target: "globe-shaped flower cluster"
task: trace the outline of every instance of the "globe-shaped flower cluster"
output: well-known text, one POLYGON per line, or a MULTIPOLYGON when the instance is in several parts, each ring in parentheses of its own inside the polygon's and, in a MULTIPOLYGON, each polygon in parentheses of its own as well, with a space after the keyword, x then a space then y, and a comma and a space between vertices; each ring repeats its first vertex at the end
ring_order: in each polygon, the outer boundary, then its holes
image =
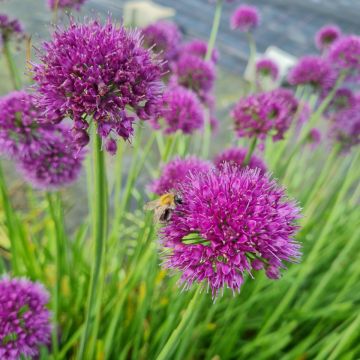
POLYGON ((339 27, 335 25, 327 25, 321 28, 320 28, 318 32, 316 33, 315 40, 316 47, 320 50, 324 50, 328 49, 329 46, 341 36, 341 31, 339 27))
POLYGON ((156 127, 161 127, 160 121, 164 127, 165 133, 169 134, 174 133, 179 130, 185 134, 190 134, 197 130, 202 128, 204 123, 204 108, 194 92, 181 86, 170 86, 164 93, 161 100, 158 105, 159 109, 159 114, 157 119, 155 119, 155 123, 156 127))
POLYGON ((239 30, 243 32, 249 32, 255 29, 259 24, 260 20, 260 16, 256 7, 248 5, 241 5, 235 10, 231 17, 230 22, 231 28, 239 30))
POLYGON ((76 149, 74 143, 72 135, 68 126, 60 124, 48 124, 43 116, 43 112, 37 105, 34 96, 24 91, 14 91, 5 96, 0 99, 0 154, 5 155, 15 160, 24 177, 36 187, 48 189, 67 185, 76 180, 82 168, 83 152, 76 149))
POLYGON ((279 69, 277 65, 273 60, 264 58, 266 59, 260 59, 256 64, 256 74, 261 77, 269 77, 273 80, 277 80, 279 73, 279 69))
POLYGON ((239 137, 257 137, 262 140, 271 135, 274 141, 282 139, 290 126, 298 109, 298 102, 294 96, 292 91, 280 88, 272 91, 259 93, 240 99, 231 112, 236 132, 239 137))
POLYGON ((27 280, 22 278, 11 278, 4 277, 0 279, 0 359, 7 360, 17 360, 23 357, 36 359, 39 354, 40 346, 48 346, 50 342, 51 327, 50 322, 50 314, 46 307, 49 300, 49 295, 42 285, 27 280))
POLYGON ((162 58, 168 62, 174 60, 178 54, 179 49, 182 38, 182 35, 176 24, 172 22, 162 20, 149 25, 141 30, 144 37, 144 43, 145 47, 150 48, 162 58))
POLYGON ((265 269, 266 275, 271 279, 280 277, 280 269, 285 267, 284 262, 296 261, 300 257, 299 244, 293 239, 297 229, 296 220, 299 216, 299 209, 294 201, 288 199, 283 189, 266 175, 261 175, 259 170, 246 169, 241 170, 228 164, 221 169, 200 173, 192 172, 181 185, 179 191, 182 197, 182 204, 177 206, 169 223, 161 231, 162 244, 164 248, 164 267, 182 272, 180 281, 187 289, 194 283, 206 283, 215 297, 221 288, 228 288, 239 291, 246 275, 252 276, 254 270, 265 269))
POLYGON ((109 20, 103 25, 97 20, 82 24, 76 24, 72 21, 67 29, 59 29, 52 35, 52 40, 43 44, 43 50, 40 56, 40 64, 33 64, 33 75, 39 95, 38 100, 41 107, 45 109, 45 114, 57 114, 61 117, 70 117, 73 121, 73 130, 78 147, 84 146, 85 133, 93 119, 99 136, 105 139, 112 136, 118 136, 128 140, 133 132, 133 123, 136 118, 134 114, 141 119, 147 119, 154 114, 154 104, 158 99, 161 92, 160 78, 161 74, 161 65, 150 51, 142 47, 140 33, 136 31, 129 31, 122 27, 118 27, 109 20))
POLYGON ((315 90, 328 90, 334 86, 336 78, 336 75, 330 63, 327 59, 317 56, 305 56, 298 61, 298 63, 290 70, 288 77, 290 84, 295 85, 308 85, 312 86, 315 90))

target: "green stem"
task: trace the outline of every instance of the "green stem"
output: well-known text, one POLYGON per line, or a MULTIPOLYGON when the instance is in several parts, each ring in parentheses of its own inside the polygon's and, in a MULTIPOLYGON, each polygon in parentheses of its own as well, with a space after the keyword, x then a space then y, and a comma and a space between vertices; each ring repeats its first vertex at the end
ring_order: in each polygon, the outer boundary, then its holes
POLYGON ((52 335, 52 339, 53 351, 55 359, 57 358, 59 349, 58 338, 58 332, 57 332, 59 321, 59 301, 60 289, 59 285, 61 281, 61 261, 60 263, 61 246, 60 245, 61 237, 58 218, 56 213, 53 199, 51 193, 47 193, 46 197, 48 202, 49 213, 53 223, 55 231, 55 258, 56 274, 56 278, 53 291, 52 300, 53 305, 52 309, 55 322, 56 325, 53 328, 52 335))
MULTIPOLYGON (((85 323, 85 327, 81 341, 77 359, 84 359, 85 347, 88 349, 95 349, 89 343, 89 335, 92 324, 96 316, 97 305, 96 296, 102 296, 98 291, 101 287, 100 281, 102 281, 101 273, 103 262, 107 232, 107 185, 105 163, 104 154, 101 148, 102 142, 101 138, 96 132, 96 128, 94 125, 93 138, 93 178, 94 182, 93 195, 93 234, 94 256, 94 264, 91 275, 86 316, 85 323)), ((93 332, 92 342, 96 342, 97 334, 93 332)), ((92 350, 87 355, 86 359, 92 359, 92 350)))
POLYGON ((205 57, 205 60, 208 61, 211 59, 212 52, 214 48, 219 28, 221 17, 222 8, 223 0, 217 0, 213 22, 211 31, 210 36, 208 41, 207 50, 205 57))
POLYGON ((246 167, 249 163, 252 155, 256 147, 257 142, 257 138, 255 137, 254 137, 251 142, 250 147, 247 153, 243 163, 243 167, 246 167))
POLYGON ((10 202, 6 184, 2 168, 0 163, 0 195, 1 203, 3 207, 5 213, 6 225, 8 232, 8 236, 10 240, 11 260, 12 270, 15 275, 19 273, 19 266, 18 261, 19 257, 19 252, 17 244, 16 233, 16 221, 14 217, 15 216, 10 202))
POLYGON ((252 93, 254 92, 256 88, 255 71, 256 50, 256 45, 252 33, 248 32, 247 35, 250 51, 250 53, 247 67, 249 68, 250 72, 250 92, 252 93))
POLYGON ((173 332, 160 353, 156 359, 157 360, 163 360, 170 359, 173 352, 177 343, 181 338, 181 334, 186 333, 186 328, 197 304, 200 296, 200 288, 198 288, 195 293, 183 315, 181 320, 179 324, 173 332))
POLYGON ((13 85, 16 90, 20 90, 21 88, 21 80, 17 71, 17 68, 12 56, 10 48, 10 44, 8 40, 5 40, 3 44, 3 50, 10 74, 13 84, 13 85))

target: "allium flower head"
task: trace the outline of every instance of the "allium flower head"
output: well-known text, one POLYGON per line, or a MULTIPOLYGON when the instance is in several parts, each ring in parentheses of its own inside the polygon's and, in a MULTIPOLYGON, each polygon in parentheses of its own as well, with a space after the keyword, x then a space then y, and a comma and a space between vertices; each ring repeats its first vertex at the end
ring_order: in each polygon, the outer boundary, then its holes
POLYGON ((261 139, 265 139, 267 135, 272 135, 274 141, 282 139, 285 133, 290 126, 298 107, 298 103, 293 94, 290 90, 282 89, 277 89, 273 91, 258 93, 239 100, 231 112, 235 127, 236 134, 240 137, 258 137, 261 139))
MULTIPOLYGON (((239 148, 233 147, 235 148, 230 148, 225 150, 219 154, 215 157, 214 162, 216 168, 221 169, 228 163, 234 166, 241 168, 245 168, 244 161, 246 157, 248 149, 244 148, 239 148)), ((261 174, 266 173, 267 169, 266 165, 260 158, 255 155, 252 155, 247 166, 251 169, 259 169, 261 174)))
POLYGON ((332 120, 332 124, 330 130, 330 135, 336 142, 340 143, 343 152, 348 152, 353 147, 360 144, 360 103, 358 102, 353 106, 344 109, 335 114, 332 120))
POLYGON ((328 90, 335 84, 336 76, 329 61, 328 60, 318 56, 303 56, 298 62, 290 71, 288 77, 288 81, 293 85, 310 85, 317 89, 324 90, 328 90))
POLYGON ((39 125, 44 119, 41 111, 36 107, 34 97, 24 91, 14 91, 0 99, 0 153, 11 157, 21 155, 23 157, 32 152, 36 152, 43 144, 43 134, 54 127, 51 125, 45 125, 41 127, 39 125))
POLYGON ((0 45, 1 47, 2 43, 8 40, 13 36, 23 36, 23 28, 19 21, 16 19, 10 20, 6 14, 0 14, 0 45))
POLYGON ((359 79, 360 67, 360 37, 355 35, 349 35, 342 37, 333 43, 330 48, 328 54, 328 58, 331 63, 339 70, 346 70, 350 75, 354 75, 355 79, 359 79))
MULTIPOLYGON (((98 134, 105 139, 111 135, 127 139, 132 135, 134 118, 132 114, 134 110, 141 119, 147 119, 154 114, 154 105, 160 94, 160 86, 161 65, 154 58, 150 51, 141 46, 140 33, 126 30, 122 27, 116 27, 109 19, 105 25, 95 20, 85 24, 75 24, 72 20, 68 29, 60 29, 55 32, 51 41, 43 43, 43 53, 40 57, 40 64, 33 64, 34 78, 39 95, 39 104, 49 113, 57 113, 61 116, 67 116, 74 120, 73 128, 82 131, 88 128, 88 122, 94 119, 98 134), (128 113, 129 108, 133 111, 128 113)), ((78 143, 79 148, 83 145, 78 143)))
POLYGON ((168 21, 161 20, 142 29, 142 33, 144 37, 144 44, 147 48, 151 48, 154 52, 158 54, 164 59, 168 61, 172 60, 177 56, 180 45, 182 39, 182 35, 179 29, 175 23, 168 21))
POLYGON ((230 22, 231 27, 233 30, 237 29, 243 32, 249 32, 255 29, 258 25, 260 21, 260 17, 257 8, 253 6, 247 5, 241 5, 235 10, 231 17, 230 22))
POLYGON ((18 167, 25 179, 35 187, 41 189, 54 189, 66 186, 74 182, 78 177, 82 168, 82 162, 84 158, 84 151, 77 152, 74 145, 71 141, 71 136, 70 129, 64 126, 58 125, 55 130, 46 133, 44 138, 42 147, 35 152, 31 153, 26 157, 20 157, 18 161, 18 167))
POLYGON ((318 128, 313 128, 309 131, 308 142, 314 147, 318 146, 321 142, 321 133, 318 128))
POLYGON ((177 157, 172 160, 163 167, 162 172, 160 178, 153 181, 149 188, 154 193, 161 195, 167 192, 172 190, 174 191, 178 190, 181 184, 187 177, 191 172, 198 173, 205 172, 210 170, 212 166, 209 162, 199 159, 194 156, 189 156, 183 159, 177 157))
MULTIPOLYGON (((207 43, 202 40, 196 39, 191 41, 184 44, 183 45, 181 49, 182 53, 187 54, 191 54, 197 56, 198 56, 204 60, 207 52, 207 43)), ((211 56, 211 60, 216 64, 217 63, 219 58, 219 54, 217 50, 213 48, 211 56)))
POLYGON ((48 6, 49 6, 51 10, 55 10, 56 6, 59 9, 71 9, 80 10, 81 6, 85 3, 86 0, 48 0, 48 6))
POLYGON ((164 121, 165 134, 174 133, 179 130, 186 134, 190 134, 203 127, 204 121, 204 110, 202 105, 194 92, 181 86, 176 86, 174 87, 170 87, 165 91, 159 104, 159 116, 155 121, 156 127, 161 127, 159 123, 160 119, 164 121))
POLYGON ((334 111, 339 111, 346 108, 352 107, 356 102, 356 98, 352 90, 345 88, 341 88, 336 91, 336 92, 327 110, 334 111))
POLYGON ((202 100, 206 99, 207 94, 211 92, 213 88, 216 75, 215 74, 215 68, 213 63, 209 61, 205 61, 197 56, 189 54, 184 54, 186 55, 181 56, 178 60, 174 65, 174 73, 177 83, 195 92, 200 98, 202 100))
POLYGON ((17 360, 23 357, 35 359, 39 354, 39 350, 40 346, 47 346, 50 342, 51 327, 50 322, 50 314, 46 307, 49 300, 49 295, 42 285, 27 280, 22 278, 11 278, 4 277, 0 279, 0 358, 4 360, 17 360))
POLYGON ((339 27, 335 25, 326 25, 319 29, 320 30, 316 33, 315 40, 316 47, 320 50, 324 50, 326 49, 335 41, 341 36, 341 31, 339 27))
POLYGON ((283 189, 267 176, 248 168, 241 170, 237 167, 232 167, 227 164, 220 170, 215 170, 200 174, 193 172, 179 188, 183 203, 176 208, 169 223, 161 231, 165 255, 164 264, 166 268, 182 271, 181 281, 187 289, 194 283, 206 282, 211 289, 214 298, 220 289, 226 287, 238 292, 247 273, 251 276, 253 270, 264 268, 269 278, 280 278, 280 268, 286 267, 283 262, 297 261, 299 254, 299 245, 293 238, 297 229, 295 221, 299 216, 299 209, 294 201, 288 200, 283 189))
POLYGON ((269 77, 273 80, 277 80, 279 73, 279 69, 276 63, 270 59, 260 59, 256 64, 256 72, 258 76, 263 77, 269 77))

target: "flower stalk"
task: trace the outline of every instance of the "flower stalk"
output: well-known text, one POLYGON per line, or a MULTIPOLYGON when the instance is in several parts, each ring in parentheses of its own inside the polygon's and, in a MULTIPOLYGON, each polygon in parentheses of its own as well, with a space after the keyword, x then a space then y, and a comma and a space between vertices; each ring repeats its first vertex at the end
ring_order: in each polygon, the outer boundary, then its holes
MULTIPOLYGON (((77 358, 84 359, 85 347, 92 349, 89 345, 89 340, 90 330, 94 321, 95 322, 98 300, 100 296, 98 292, 101 288, 103 261, 105 251, 107 234, 107 210, 108 206, 107 185, 104 153, 102 150, 102 142, 101 138, 96 132, 96 127, 93 125, 93 175, 92 173, 94 187, 92 192, 93 194, 93 207, 92 212, 93 218, 92 222, 93 226, 92 232, 93 236, 94 256, 94 263, 91 276, 88 297, 88 302, 85 322, 85 326, 77 358)), ((96 343, 97 334, 92 332, 92 341, 96 343)))
POLYGON ((257 143, 257 138, 255 137, 254 136, 251 142, 250 147, 249 149, 244 160, 243 166, 246 167, 249 163, 252 155, 256 147, 257 143))
POLYGON ((3 50, 4 54, 7 64, 11 78, 13 85, 16 90, 20 90, 21 88, 21 80, 18 73, 16 65, 12 56, 10 46, 10 42, 6 39, 3 44, 3 50))

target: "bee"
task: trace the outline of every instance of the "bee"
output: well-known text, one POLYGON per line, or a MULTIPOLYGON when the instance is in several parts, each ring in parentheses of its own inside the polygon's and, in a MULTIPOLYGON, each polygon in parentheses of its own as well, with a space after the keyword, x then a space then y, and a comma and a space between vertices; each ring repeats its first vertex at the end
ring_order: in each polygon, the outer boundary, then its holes
POLYGON ((144 205, 144 210, 154 210, 154 222, 162 224, 166 224, 170 221, 172 214, 178 204, 179 205, 183 203, 183 202, 181 197, 173 192, 169 192, 164 194, 157 199, 149 202, 144 205))

